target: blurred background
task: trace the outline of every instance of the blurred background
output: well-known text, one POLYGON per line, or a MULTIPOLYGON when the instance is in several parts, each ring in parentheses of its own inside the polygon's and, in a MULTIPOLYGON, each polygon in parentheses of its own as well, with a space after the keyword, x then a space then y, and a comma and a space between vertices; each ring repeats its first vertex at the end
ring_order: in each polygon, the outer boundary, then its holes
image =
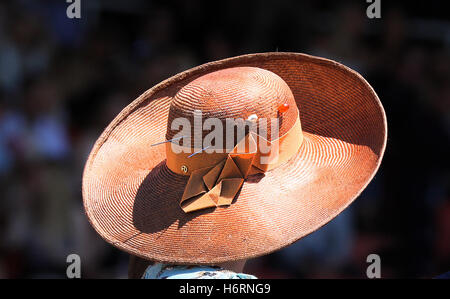
POLYGON ((262 278, 366 278, 367 255, 375 253, 381 257, 381 275, 386 278, 429 278, 450 270, 450 21, 443 1, 397 2, 381 0, 381 19, 369 19, 366 15, 367 1, 207 1, 156 1, 81 0, 81 20, 66 17, 67 1, 5 0, 0 4, 0 278, 66 278, 66 256, 74 252, 81 257, 82 278, 123 278, 127 276, 128 256, 104 242, 89 225, 82 208, 81 181, 84 164, 97 137, 121 109, 150 87, 179 72, 206 62, 247 53, 275 51, 303 52, 336 60, 360 72, 376 90, 386 110, 389 126, 388 144, 384 160, 376 177, 355 203, 321 230, 278 252, 249 262, 246 271, 262 278))

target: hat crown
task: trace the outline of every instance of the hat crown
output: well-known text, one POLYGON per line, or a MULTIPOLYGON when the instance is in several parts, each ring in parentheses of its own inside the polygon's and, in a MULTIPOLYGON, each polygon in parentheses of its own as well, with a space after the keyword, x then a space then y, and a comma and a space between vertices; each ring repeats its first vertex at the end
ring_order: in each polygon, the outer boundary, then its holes
MULTIPOLYGON (((267 70, 255 67, 233 67, 212 72, 197 78, 186 85, 177 92, 171 104, 168 119, 167 139, 171 139, 179 131, 171 129, 171 124, 175 118, 187 118, 191 124, 192 130, 192 136, 194 136, 194 111, 201 111, 202 123, 209 118, 216 118, 221 120, 232 119, 254 120, 267 119, 267 127, 267 139, 271 140, 271 119, 279 119, 278 135, 283 135, 293 126, 298 117, 297 105, 292 92, 284 80, 274 73, 267 70)), ((204 138, 210 131, 203 129, 202 133, 204 138)), ((224 140, 228 136, 224 130, 224 140)))

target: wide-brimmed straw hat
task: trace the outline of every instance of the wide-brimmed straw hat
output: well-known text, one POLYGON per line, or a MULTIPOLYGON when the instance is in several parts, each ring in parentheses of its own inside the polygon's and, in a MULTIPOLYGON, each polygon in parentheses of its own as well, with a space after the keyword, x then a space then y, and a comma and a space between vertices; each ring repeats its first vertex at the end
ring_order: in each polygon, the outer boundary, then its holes
MULTIPOLYGON (((85 167, 82 186, 85 211, 93 227, 107 241, 122 250, 145 259, 171 263, 190 264, 211 264, 254 257, 269 253, 288 245, 323 226, 347 207, 365 188, 378 170, 385 148, 387 136, 387 125, 384 110, 375 92, 362 76, 345 66, 333 61, 303 54, 277 52, 245 55, 208 63, 177 74, 146 91, 124 109, 105 130, 94 145, 85 167), (265 155, 259 149, 242 152, 211 153, 184 142, 177 144, 182 148, 190 147, 195 155, 176 151, 173 146, 177 131, 171 126, 175 119, 183 118, 193 123, 195 111, 201 111, 203 120, 214 117, 221 120, 241 118, 246 120, 275 118, 279 120, 278 138, 267 138, 269 145, 278 143, 270 153, 277 151, 277 159, 262 163, 259 159, 265 155)), ((247 132, 245 136, 246 142, 259 135, 247 132)))

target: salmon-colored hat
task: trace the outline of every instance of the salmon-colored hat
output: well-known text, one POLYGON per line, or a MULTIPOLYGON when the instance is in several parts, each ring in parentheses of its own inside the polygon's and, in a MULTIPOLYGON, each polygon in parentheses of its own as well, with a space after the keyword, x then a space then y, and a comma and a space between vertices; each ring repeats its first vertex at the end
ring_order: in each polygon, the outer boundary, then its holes
MULTIPOLYGON (((95 230, 109 243, 129 253, 149 260, 186 264, 209 264, 242 259, 263 255, 288 245, 323 226, 347 207, 366 187, 378 169, 386 146, 387 126, 384 110, 375 92, 362 76, 337 62, 303 54, 278 52, 245 55, 204 64, 176 75, 149 89, 125 108, 104 131, 95 144, 86 164, 83 179, 83 195, 85 211, 95 230), (200 150, 193 144, 183 141, 174 146, 178 130, 172 126, 175 119, 184 118, 193 124, 195 111, 201 111, 203 120, 214 117, 221 120, 239 118, 252 121, 256 119, 279 119, 279 132, 274 139, 268 132, 269 153, 263 152, 258 145, 252 149, 246 147, 244 152, 231 151, 216 153, 200 150), (176 147, 192 149, 193 154, 175 151, 176 147), (260 162, 262 157, 268 157, 265 163, 260 162)), ((247 132, 244 139, 247 144, 263 136, 247 132)), ((209 132, 201 132, 203 138, 209 132)))

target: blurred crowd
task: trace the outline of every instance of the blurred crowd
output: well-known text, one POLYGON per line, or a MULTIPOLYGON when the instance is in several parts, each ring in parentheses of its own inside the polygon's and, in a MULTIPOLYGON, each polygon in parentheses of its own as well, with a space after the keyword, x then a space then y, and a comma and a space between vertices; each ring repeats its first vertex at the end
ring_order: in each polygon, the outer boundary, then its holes
POLYGON ((81 19, 69 19, 66 14, 68 2, 59 0, 35 1, 30 0, 8 1, 0 1, 0 278, 25 278, 66 277, 67 255, 75 253, 81 256, 82 278, 123 278, 127 276, 128 256, 104 242, 93 230, 84 215, 81 194, 81 181, 84 164, 95 140, 121 109, 147 89, 176 73, 206 62, 247 53, 275 51, 303 52, 336 60, 360 72, 376 90, 385 108, 389 124, 388 145, 383 163, 375 179, 351 207, 319 231, 276 253, 250 261, 245 271, 262 278, 327 278, 366 278, 367 256, 373 253, 380 255, 382 277, 432 277, 450 270, 450 23, 439 2, 431 0, 421 4, 413 2, 395 6, 382 1, 382 19, 369 19, 366 15, 367 1, 279 1, 268 3, 260 1, 224 1, 220 2, 178 1, 173 2, 132 0, 124 1, 81 0, 81 19))

